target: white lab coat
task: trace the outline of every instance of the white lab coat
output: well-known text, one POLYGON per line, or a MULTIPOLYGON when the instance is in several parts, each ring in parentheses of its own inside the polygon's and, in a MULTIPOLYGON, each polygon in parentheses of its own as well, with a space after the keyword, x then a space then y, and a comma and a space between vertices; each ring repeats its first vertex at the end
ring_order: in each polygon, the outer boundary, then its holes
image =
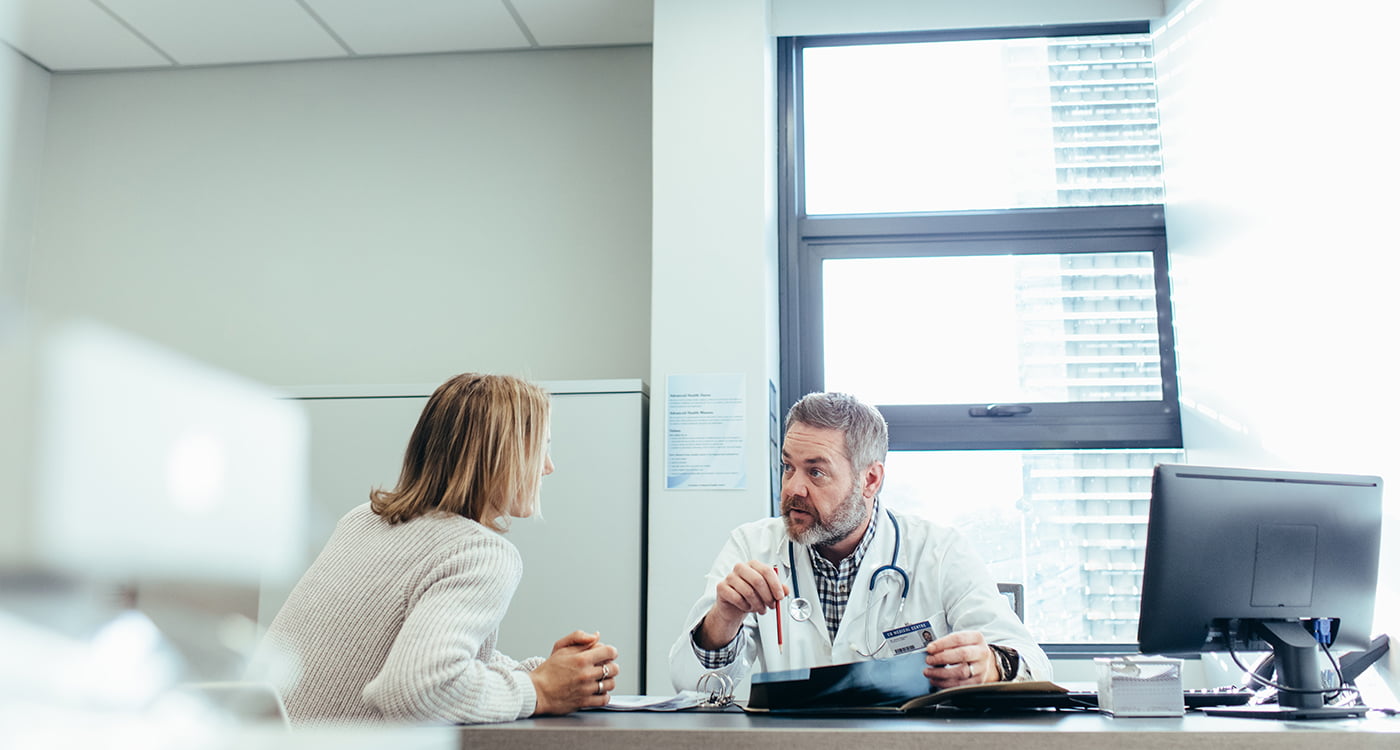
MULTIPOLYGON (((865 660, 882 642, 881 632, 904 624, 929 620, 937 638, 955 631, 981 631, 988 642, 1015 648, 1022 658, 1017 680, 1051 680, 1049 659, 1013 611, 969 543, 959 532, 914 516, 895 513, 901 534, 898 564, 910 574, 910 589, 903 611, 899 612, 902 581, 897 574, 881 573, 871 591, 871 573, 892 561, 896 532, 883 508, 878 516, 876 533, 855 577, 846 612, 833 644, 827 629, 808 552, 802 545, 794 549, 798 593, 813 604, 811 619, 799 623, 788 614, 791 595, 781 603, 783 650, 779 654, 774 611, 764 615, 749 614, 740 630, 738 658, 722 671, 739 687, 746 684, 750 671, 769 672, 865 660)), ((714 604, 717 586, 737 564, 751 560, 778 565, 780 578, 791 587, 787 541, 783 518, 768 518, 735 528, 707 575, 704 592, 692 608, 670 654, 671 679, 676 690, 693 690, 707 671, 693 651, 691 632, 714 604)), ((877 652, 877 658, 890 656, 888 648, 877 652)))

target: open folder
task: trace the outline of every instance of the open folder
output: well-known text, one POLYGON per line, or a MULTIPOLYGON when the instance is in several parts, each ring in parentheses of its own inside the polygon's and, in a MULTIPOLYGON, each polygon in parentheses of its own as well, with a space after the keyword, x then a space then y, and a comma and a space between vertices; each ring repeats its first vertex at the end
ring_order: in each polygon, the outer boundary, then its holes
POLYGON ((753 675, 749 700, 744 710, 757 713, 884 714, 906 714, 934 711, 938 706, 981 707, 992 697, 1026 699, 1007 702, 992 700, 992 704, 1053 706, 1059 701, 1069 701, 1068 689, 1047 681, 1017 682, 998 682, 929 692, 929 683, 922 673, 925 666, 924 652, 917 651, 892 658, 786 671, 760 673, 753 675))

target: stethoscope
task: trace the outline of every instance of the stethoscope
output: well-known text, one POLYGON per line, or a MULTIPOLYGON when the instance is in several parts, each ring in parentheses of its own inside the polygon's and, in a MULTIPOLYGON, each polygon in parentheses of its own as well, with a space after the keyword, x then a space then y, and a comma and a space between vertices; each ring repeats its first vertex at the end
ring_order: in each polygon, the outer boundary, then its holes
MULTIPOLYGON (((901 542, 901 533, 900 528, 892 512, 887 509, 886 511, 894 529, 894 549, 890 563, 877 568, 871 575, 869 590, 873 591, 880 576, 887 573, 898 576, 902 583, 899 609, 896 614, 902 612, 910 587, 910 579, 907 571, 898 565, 898 560, 901 542)), ((804 622, 810 619, 813 608, 811 602, 800 595, 797 581, 798 577, 795 562, 794 544, 789 540, 788 545, 790 578, 791 578, 793 598, 789 608, 790 617, 797 622, 804 622)))

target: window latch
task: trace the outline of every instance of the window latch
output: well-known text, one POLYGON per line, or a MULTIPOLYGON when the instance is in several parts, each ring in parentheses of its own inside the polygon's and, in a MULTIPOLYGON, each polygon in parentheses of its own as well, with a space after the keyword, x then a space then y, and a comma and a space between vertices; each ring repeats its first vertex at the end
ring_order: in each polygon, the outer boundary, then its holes
POLYGON ((1032 407, 1024 405, 989 404, 984 407, 973 407, 968 409, 969 417, 1012 417, 1027 414, 1032 411, 1032 407))

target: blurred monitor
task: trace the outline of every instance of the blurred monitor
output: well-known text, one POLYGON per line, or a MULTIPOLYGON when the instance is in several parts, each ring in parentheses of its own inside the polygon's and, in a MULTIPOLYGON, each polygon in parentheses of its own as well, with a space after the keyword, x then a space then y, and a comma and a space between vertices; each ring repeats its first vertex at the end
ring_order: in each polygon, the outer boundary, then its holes
POLYGON ((1319 642, 1338 650, 1365 649, 1369 645, 1377 584, 1382 512, 1382 480, 1375 476, 1272 471, 1181 465, 1158 465, 1154 472, 1144 565, 1138 639, 1142 653, 1189 654, 1205 651, 1273 651, 1279 693, 1282 710, 1246 711, 1247 715, 1267 714, 1279 718, 1308 718, 1325 715, 1319 642))
POLYGON ((153 344, 91 322, 68 322, 44 326, 0 325, 0 399, 8 418, 0 430, 0 451, 7 476, 16 477, 11 496, 0 501, 8 522, 0 525, 0 569, 57 571, 86 580, 124 582, 140 580, 182 581, 255 586, 265 577, 295 576, 300 571, 306 510, 307 425, 299 406, 269 388, 187 358, 153 344))

